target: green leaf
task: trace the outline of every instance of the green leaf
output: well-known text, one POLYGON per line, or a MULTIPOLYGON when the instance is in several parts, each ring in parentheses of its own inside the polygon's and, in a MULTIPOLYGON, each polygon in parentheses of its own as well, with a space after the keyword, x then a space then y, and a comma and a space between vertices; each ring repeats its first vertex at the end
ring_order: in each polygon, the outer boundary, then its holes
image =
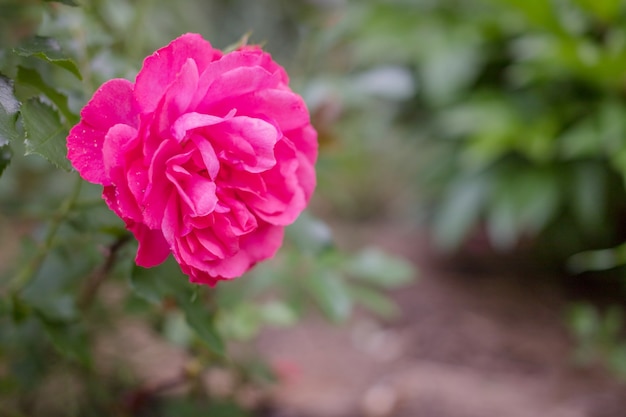
POLYGON ((413 281, 416 273, 415 268, 408 262, 398 257, 392 256, 377 248, 367 248, 358 254, 348 263, 347 272, 354 278, 385 288, 396 288, 407 285, 413 281))
POLYGON ((194 336, 194 332, 190 327, 185 318, 184 314, 178 310, 174 310, 165 315, 163 326, 163 334, 166 339, 176 345, 187 348, 189 347, 194 336))
POLYGON ((363 286, 352 286, 350 289, 350 294, 357 303, 374 313, 386 319, 390 319, 398 316, 400 313, 398 306, 392 299, 379 290, 377 290, 363 286))
POLYGON ((34 57, 38 58, 65 69, 75 75, 78 79, 82 80, 82 77, 78 68, 78 67, 74 61, 64 55, 58 42, 52 38, 39 36, 35 36, 20 46, 14 49, 14 52, 20 56, 27 57, 34 57))
POLYGON ((298 316, 294 310, 282 301, 274 300, 264 304, 259 307, 259 313, 265 323, 276 326, 290 326, 295 324, 298 320, 298 316))
POLYGON ((8 144, 7 145, 1 146, 0 147, 0 177, 5 169, 6 169, 10 162, 12 155, 12 151, 8 144))
POLYGON ((71 6, 78 6, 80 5, 73 0, 45 0, 43 1, 49 2, 53 2, 60 3, 71 6))
POLYGON ((568 269, 575 273, 578 273, 588 271, 599 271, 606 270, 620 266, 626 265, 626 244, 622 244, 613 248, 587 251, 578 253, 569 258, 567 262, 568 269))
POLYGON ((129 280, 131 287, 135 294, 149 302, 157 305, 161 300, 161 291, 158 284, 160 277, 157 277, 155 273, 155 269, 145 268, 135 265, 133 265, 129 280))
POLYGON ((8 145, 11 141, 15 140, 20 136, 16 128, 16 122, 20 105, 14 94, 13 82, 8 78, 0 74, 0 148, 8 145))
POLYGON ((187 277, 180 270, 180 266, 170 257, 162 264, 153 268, 144 268, 134 265, 130 275, 130 284, 137 295, 153 303, 158 303, 164 298, 174 299, 179 307, 184 312, 187 323, 195 332, 198 337, 214 352, 223 356, 225 352, 225 346, 215 327, 215 314, 207 304, 202 303, 202 299, 197 292, 198 287, 190 284, 187 277))
POLYGON ((228 313, 220 316, 217 325, 221 333, 231 340, 244 341, 249 341, 258 335, 262 325, 262 321, 261 312, 257 305, 252 303, 242 303, 227 309, 228 313))
POLYGON ((29 85, 37 89, 48 97, 56 106, 61 113, 70 124, 76 124, 80 118, 69 109, 67 96, 59 92, 47 84, 45 82, 39 73, 35 70, 19 66, 17 76, 17 80, 19 83, 29 85))
POLYGON ((225 346, 223 341, 215 326, 215 314, 209 309, 207 305, 201 304, 198 300, 192 301, 183 296, 178 296, 177 300, 185 315, 187 322, 192 329, 194 329, 197 335, 214 353, 223 356, 225 355, 225 346))
POLYGON ((37 154, 43 157, 58 167, 67 171, 71 171, 71 166, 66 156, 67 152, 66 145, 67 130, 62 124, 59 116, 55 109, 36 98, 32 98, 25 103, 22 107, 22 113, 26 138, 25 142, 26 148, 26 155, 33 154, 37 154))
POLYGON ((54 346, 60 354, 77 361, 84 365, 89 365, 91 361, 90 353, 90 349, 87 336, 83 328, 78 324, 64 324, 50 323, 43 320, 44 327, 54 346))
POLYGON ((316 274, 313 274, 304 280, 304 284, 325 315, 330 319, 334 321, 342 321, 347 319, 352 309, 352 300, 350 296, 348 288, 342 276, 333 270, 323 270, 316 274))
POLYGON ((165 262, 157 266, 150 268, 145 268, 138 266, 133 263, 129 278, 130 284, 136 295, 152 303, 159 303, 164 297, 176 298, 180 295, 190 298, 191 286, 189 282, 188 277, 181 272, 180 267, 172 257, 168 257, 165 262))
POLYGON ((313 217, 308 212, 304 212, 299 217, 296 222, 286 229, 286 236, 302 251, 316 254, 332 247, 333 242, 332 237, 332 233, 328 225, 320 220, 313 217))
POLYGON ((458 183, 451 186, 441 208, 437 214, 434 227, 436 245, 442 249, 449 250, 458 247, 466 236, 478 222, 485 203, 485 199, 490 188, 489 179, 482 176, 474 176, 461 179, 458 183))

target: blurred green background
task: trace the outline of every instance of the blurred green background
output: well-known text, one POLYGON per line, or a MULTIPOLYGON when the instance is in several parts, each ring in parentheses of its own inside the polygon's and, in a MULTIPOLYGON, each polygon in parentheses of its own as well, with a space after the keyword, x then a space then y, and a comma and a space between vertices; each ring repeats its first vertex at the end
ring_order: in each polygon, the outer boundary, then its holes
MULTIPOLYGON (((37 0, 0 0, 0 71, 14 79, 18 59, 10 50, 34 34, 54 37, 84 72, 82 85, 64 71, 43 71, 44 79, 69 97, 69 108, 76 113, 99 84, 113 77, 134 78, 144 57, 182 33, 199 32, 217 48, 227 48, 249 32, 249 43, 261 43, 290 74, 293 89, 304 96, 319 134, 318 188, 310 210, 328 223, 357 227, 368 224, 406 225, 431 235, 434 248, 490 258, 504 254, 521 256, 522 262, 553 271, 579 272, 614 269, 613 280, 624 281, 619 266, 626 261, 626 191, 626 3, 615 0, 75 0, 79 7, 37 0)), ((292 229, 291 250, 315 253, 305 268, 312 276, 329 275, 329 286, 310 289, 330 318, 345 318, 358 291, 346 291, 333 274, 340 270, 378 282, 378 287, 391 288, 406 281, 406 265, 381 258, 377 268, 390 270, 387 281, 363 274, 364 259, 378 259, 375 251, 345 259, 338 255, 327 256, 327 226, 308 217, 292 229), (314 243, 297 241, 300 234, 319 237, 314 243)), ((33 223, 42 212, 57 206, 68 183, 68 174, 52 172, 43 159, 14 159, 0 181, 0 201, 6 225, 14 215, 33 223)), ((597 333, 604 344, 617 345, 622 316, 613 310, 605 320, 593 308, 579 307, 572 315, 573 328, 592 347, 597 333)), ((244 318, 223 325, 233 334, 251 338, 256 333, 258 311, 242 308, 246 296, 262 290, 241 288, 238 283, 225 291, 221 303, 244 318)), ((268 321, 292 323, 299 298, 271 309, 268 321)), ((374 294, 361 291, 359 300, 383 315, 395 308, 374 294)), ((282 268, 293 275, 292 255, 256 275, 276 274, 282 268)), ((16 246, 5 232, 2 244, 16 246)), ((89 187, 83 194, 94 197, 98 191, 89 187)), ((27 64, 40 69, 44 64, 33 60, 27 64)), ((29 92, 19 86, 17 93, 27 96, 29 92)), ((295 293, 281 281, 286 293, 295 293)))

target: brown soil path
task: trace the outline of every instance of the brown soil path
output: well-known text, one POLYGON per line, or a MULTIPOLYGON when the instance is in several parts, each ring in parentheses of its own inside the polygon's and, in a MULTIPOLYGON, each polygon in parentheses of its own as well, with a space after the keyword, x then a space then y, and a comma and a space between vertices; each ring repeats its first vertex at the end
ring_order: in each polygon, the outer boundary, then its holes
POLYGON ((281 417, 626 417, 626 386, 598 369, 582 369, 574 367, 572 361, 572 345, 563 318, 568 301, 561 286, 551 280, 530 276, 496 273, 466 274, 433 256, 420 232, 401 227, 396 230, 371 227, 345 233, 343 245, 349 247, 352 242, 374 242, 416 261, 422 272, 418 284, 394 294, 404 313, 401 319, 388 323, 381 323, 363 314, 358 314, 347 327, 333 327, 322 320, 312 319, 294 329, 266 332, 259 342, 260 349, 272 360, 295 364, 299 371, 276 389, 274 396, 281 417))

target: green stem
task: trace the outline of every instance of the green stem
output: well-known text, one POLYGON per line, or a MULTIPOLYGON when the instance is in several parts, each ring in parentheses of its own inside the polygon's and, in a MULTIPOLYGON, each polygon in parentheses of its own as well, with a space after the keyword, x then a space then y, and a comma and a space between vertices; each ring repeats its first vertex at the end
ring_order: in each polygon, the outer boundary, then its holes
POLYGON ((49 227, 42 243, 33 257, 30 262, 25 265, 19 272, 17 276, 9 283, 9 288, 12 293, 17 294, 30 282, 40 269, 48 253, 52 247, 58 230, 60 226, 73 208, 76 201, 80 193, 81 187, 83 182, 82 178, 78 176, 71 193, 56 211, 51 220, 49 227))

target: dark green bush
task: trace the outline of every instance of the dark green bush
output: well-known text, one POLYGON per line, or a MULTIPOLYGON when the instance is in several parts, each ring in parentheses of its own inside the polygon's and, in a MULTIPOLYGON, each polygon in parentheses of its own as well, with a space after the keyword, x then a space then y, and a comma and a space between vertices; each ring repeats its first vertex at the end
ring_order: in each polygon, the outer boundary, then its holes
POLYGON ((591 248, 611 246, 624 239, 626 151, 626 8, 621 1, 561 0, 453 0, 423 1, 372 1, 353 4, 353 12, 358 18, 350 29, 354 43, 351 51, 359 65, 397 64, 412 69, 418 88, 416 94, 396 115, 419 144, 422 191, 432 205, 432 220, 437 243, 448 250, 457 247, 478 230, 484 230, 492 247, 501 250, 517 248, 524 243, 562 259, 567 255, 591 248))

